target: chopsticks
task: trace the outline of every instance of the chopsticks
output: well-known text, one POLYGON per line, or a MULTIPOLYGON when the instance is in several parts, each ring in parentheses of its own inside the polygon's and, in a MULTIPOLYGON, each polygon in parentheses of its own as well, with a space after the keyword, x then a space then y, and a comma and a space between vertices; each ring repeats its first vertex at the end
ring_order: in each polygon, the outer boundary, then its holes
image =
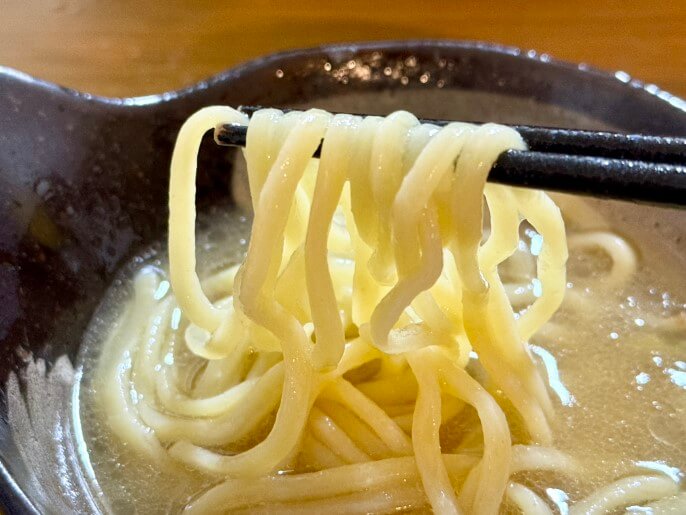
MULTIPOLYGON (((604 198, 678 207, 686 207, 686 138, 588 131, 583 130, 513 125, 528 145, 527 151, 509 150, 499 156, 489 174, 488 181, 512 186, 541 189, 604 198)), ((216 144, 231 146, 246 146, 247 126, 223 123, 214 130, 216 144)), ((419 122, 443 126, 452 122, 445 120, 427 120, 419 122)), ((250 116, 261 107, 244 106, 239 109, 250 116)), ((320 147, 312 157, 319 157, 320 147)))

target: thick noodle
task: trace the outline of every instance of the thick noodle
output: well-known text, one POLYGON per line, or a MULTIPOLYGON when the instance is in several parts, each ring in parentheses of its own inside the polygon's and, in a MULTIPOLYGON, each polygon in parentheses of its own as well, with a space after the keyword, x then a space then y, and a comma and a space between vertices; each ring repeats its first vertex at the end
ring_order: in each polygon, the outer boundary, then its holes
MULTIPOLYGON (((172 160, 169 205, 169 277, 174 294, 160 293, 162 272, 146 268, 135 278, 133 298, 105 347, 98 371, 105 385, 101 399, 113 431, 135 450, 169 470, 190 467, 215 479, 211 487, 188 502, 187 511, 202 513, 237 511, 359 512, 430 508, 437 513, 497 513, 505 502, 527 513, 552 513, 541 492, 511 476, 530 469, 572 476, 581 473, 574 460, 553 448, 552 405, 527 343, 564 301, 567 242, 560 210, 545 193, 486 184, 488 172, 501 151, 526 148, 517 132, 501 125, 453 123, 441 128, 422 124, 410 113, 398 112, 384 118, 334 115, 315 109, 305 112, 257 111, 250 120, 230 107, 208 107, 191 116, 181 129, 172 160), (195 177, 198 148, 204 133, 221 123, 248 124, 246 159, 254 218, 249 248, 242 264, 221 270, 201 283, 195 268, 195 177), (534 228, 543 240, 533 266, 539 291, 524 310, 514 309, 500 270, 509 259, 528 265, 517 253, 522 223, 534 228), (529 445, 514 445, 505 407, 521 419, 529 445), (442 425, 460 420, 474 421, 451 443, 442 440, 442 425), (467 366, 477 354, 480 374, 467 366), (311 158, 323 140, 320 159, 311 158)), ((678 488, 665 478, 638 476, 624 479, 582 501, 572 512, 599 511, 676 494, 678 488)), ((571 240, 577 247, 603 245, 615 262, 607 282, 622 282, 636 267, 622 241, 600 231, 571 240)))

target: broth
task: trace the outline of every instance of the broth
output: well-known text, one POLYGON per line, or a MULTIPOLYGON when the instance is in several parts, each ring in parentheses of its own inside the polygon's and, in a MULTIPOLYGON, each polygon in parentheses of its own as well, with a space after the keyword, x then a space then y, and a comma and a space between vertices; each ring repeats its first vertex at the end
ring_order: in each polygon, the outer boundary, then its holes
MULTIPOLYGON (((631 282, 619 289, 606 288, 601 278, 606 274, 606 258, 580 250, 570 250, 568 298, 547 328, 533 338, 533 350, 550 386, 555 409, 553 424, 555 447, 579 460, 584 470, 579 482, 556 474, 522 473, 515 477, 564 510, 564 505, 577 501, 601 486, 638 469, 670 475, 680 481, 686 468, 686 449, 682 448, 686 431, 686 365, 684 359, 684 290, 678 287, 681 278, 651 267, 649 242, 630 241, 641 257, 639 272, 631 282), (569 295, 594 309, 575 309, 569 295)), ((80 361, 84 378, 80 385, 81 419, 88 455, 103 505, 116 512, 142 511, 148 513, 180 510, 193 494, 216 481, 190 470, 174 478, 135 456, 110 431, 96 402, 99 386, 93 374, 106 330, 128 294, 130 283, 125 276, 112 287, 83 343, 80 361)), ((201 222, 199 236, 199 270, 206 275, 219 265, 241 261, 249 233, 249 221, 238 213, 216 207, 207 219, 212 223, 201 222)), ((568 237, 606 225, 599 215, 592 216, 593 208, 580 201, 561 198, 562 209, 574 214, 567 217, 568 237)), ((156 250, 133 261, 124 276, 145 266, 157 267, 163 275, 164 251, 156 250)), ((523 230, 520 247, 529 252, 536 235, 523 230)), ((448 423, 443 435, 443 446, 450 446, 450 428, 448 423)), ((517 419, 512 418, 513 440, 517 443, 517 419)))

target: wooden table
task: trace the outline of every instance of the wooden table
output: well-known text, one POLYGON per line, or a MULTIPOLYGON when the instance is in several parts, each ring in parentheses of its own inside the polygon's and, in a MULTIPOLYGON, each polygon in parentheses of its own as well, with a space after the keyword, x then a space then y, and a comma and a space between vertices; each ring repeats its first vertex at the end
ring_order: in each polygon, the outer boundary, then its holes
POLYGON ((586 63, 612 71, 620 70, 686 98, 686 0, 581 0, 565 1, 483 0, 348 0, 344 1, 318 0, 281 1, 277 0, 0 0, 0 63, 64 85, 101 95, 124 96, 150 94, 186 85, 252 57, 277 50, 342 41, 399 38, 452 38, 485 40, 544 52, 561 59, 586 63))

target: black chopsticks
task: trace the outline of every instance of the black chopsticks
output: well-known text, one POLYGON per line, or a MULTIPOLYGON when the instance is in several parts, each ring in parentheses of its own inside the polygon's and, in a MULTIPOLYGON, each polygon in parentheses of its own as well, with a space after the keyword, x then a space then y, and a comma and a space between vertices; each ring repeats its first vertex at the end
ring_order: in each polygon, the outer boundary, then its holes
MULTIPOLYGON (((682 207, 686 206, 686 138, 587 131, 581 130, 513 125, 528 145, 528 151, 509 150, 500 155, 489 174, 489 181, 513 186, 534 188, 596 197, 682 207)), ((214 134, 215 140, 220 145, 245 146, 247 127, 233 124, 224 124, 217 127, 214 134)), ((423 122, 441 126, 451 122, 444 120, 419 120, 423 122)), ((239 109, 251 116, 259 107, 245 106, 239 109)), ((318 157, 319 148, 313 157, 318 157)))

